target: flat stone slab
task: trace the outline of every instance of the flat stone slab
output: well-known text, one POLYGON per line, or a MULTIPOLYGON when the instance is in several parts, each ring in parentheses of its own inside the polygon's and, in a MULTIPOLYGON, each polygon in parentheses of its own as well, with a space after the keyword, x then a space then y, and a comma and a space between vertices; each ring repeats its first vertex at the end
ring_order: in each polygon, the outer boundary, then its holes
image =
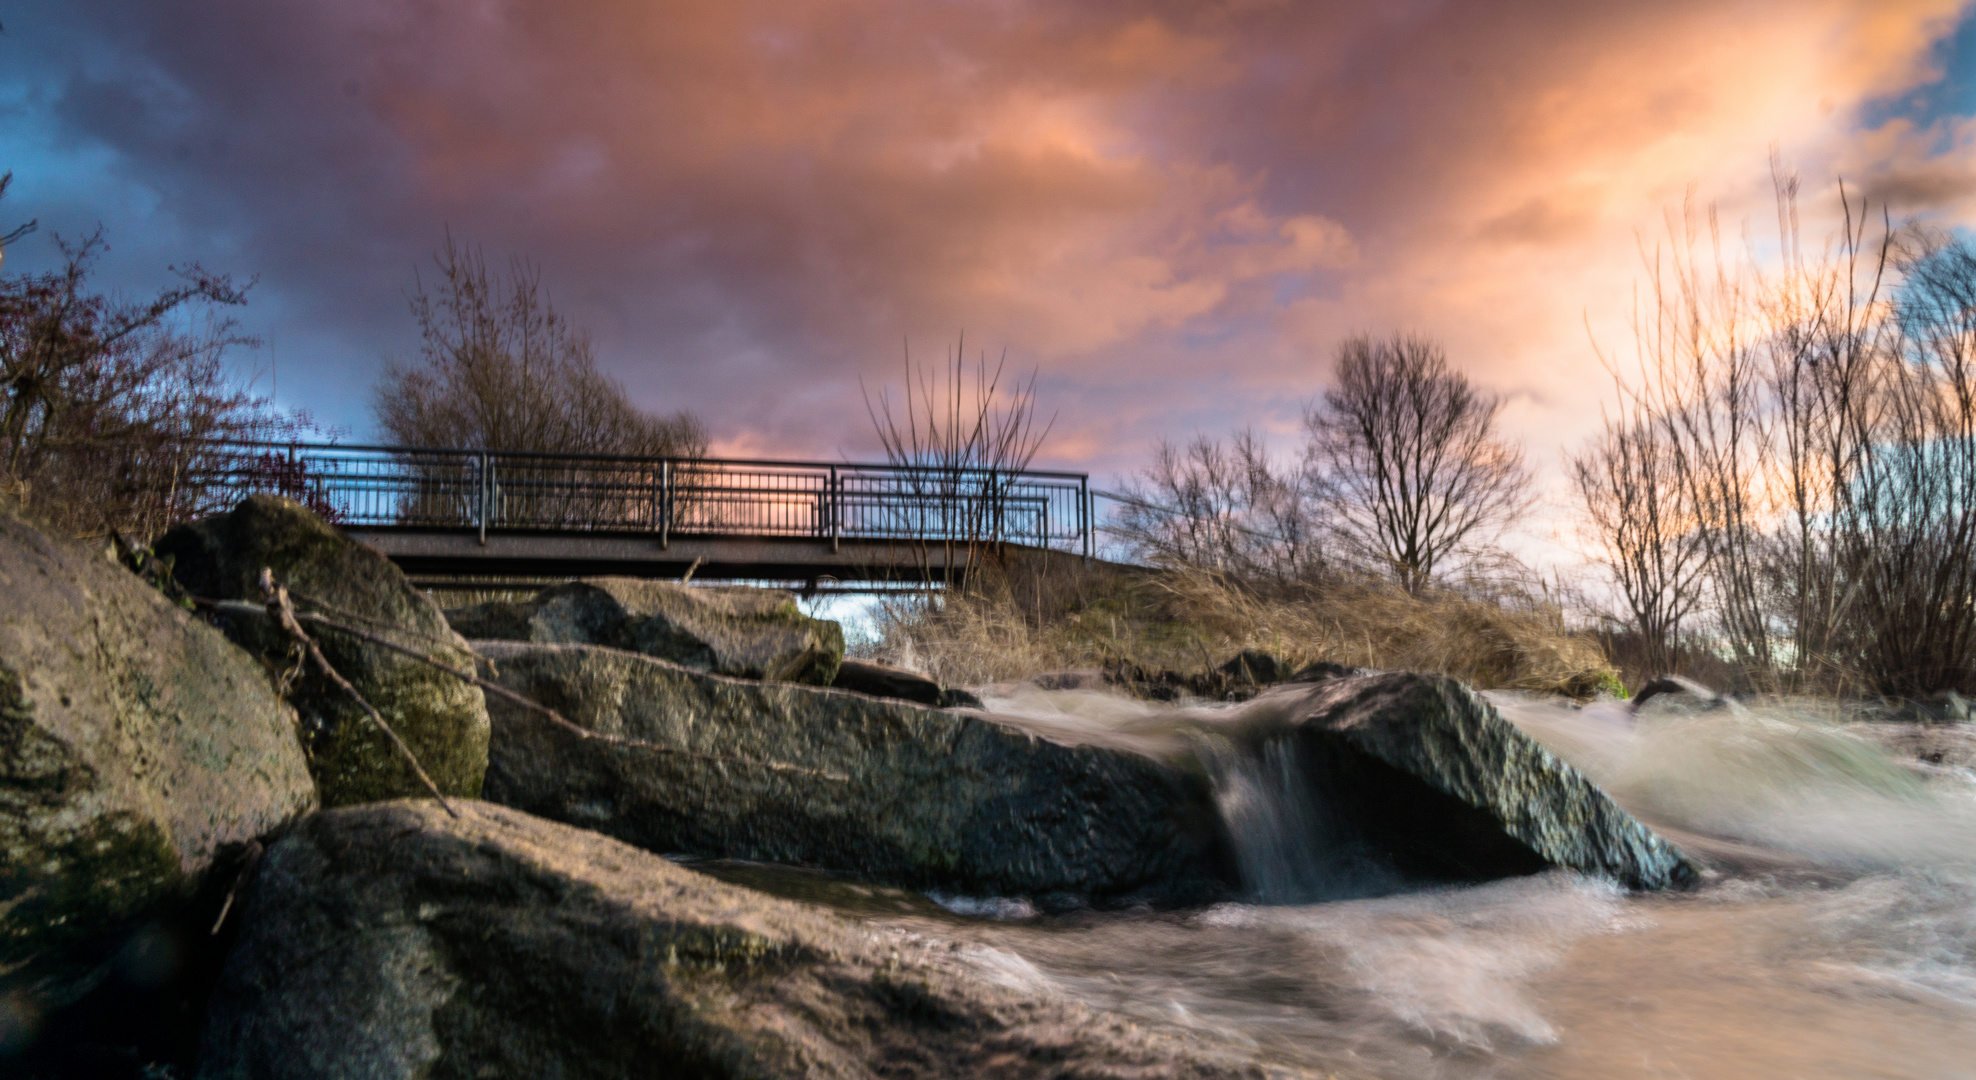
POLYGON ((1235 887, 1236 872, 1205 775, 1118 748, 1064 745, 972 712, 958 713, 843 691, 726 678, 632 653, 593 646, 479 642, 485 675, 608 738, 585 739, 490 694, 494 732, 485 798, 552 819, 598 830, 649 850, 802 864, 909 887, 1083 901, 1181 903, 1221 899, 1235 887))

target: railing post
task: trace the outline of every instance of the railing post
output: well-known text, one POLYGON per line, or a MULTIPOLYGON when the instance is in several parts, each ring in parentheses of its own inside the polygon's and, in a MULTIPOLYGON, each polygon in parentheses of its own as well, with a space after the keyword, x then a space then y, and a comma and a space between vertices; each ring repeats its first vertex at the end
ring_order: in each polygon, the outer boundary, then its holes
POLYGON ((827 527, 832 553, 838 553, 840 546, 841 480, 837 466, 831 465, 829 473, 825 503, 826 513, 828 514, 827 527))
POLYGON ((673 505, 671 467, 670 459, 661 462, 660 527, 661 550, 669 550, 669 536, 673 515, 673 505))
POLYGON ((1093 555, 1093 536, 1095 512, 1095 505, 1090 491, 1088 474, 1080 476, 1079 489, 1079 507, 1080 529, 1082 536, 1083 556, 1087 564, 1093 555))
POLYGON ((492 486, 490 472, 490 456, 485 449, 479 451, 478 462, 478 508, 477 512, 479 539, 479 544, 484 547, 487 541, 488 522, 492 498, 492 486))

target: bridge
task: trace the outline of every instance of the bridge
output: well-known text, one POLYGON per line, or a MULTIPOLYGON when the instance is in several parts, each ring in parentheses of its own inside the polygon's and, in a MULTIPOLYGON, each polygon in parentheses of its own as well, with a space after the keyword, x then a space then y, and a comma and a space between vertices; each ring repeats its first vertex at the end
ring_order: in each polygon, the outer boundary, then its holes
POLYGON ((189 479, 228 504, 251 493, 279 494, 302 502, 355 538, 383 552, 417 581, 612 575, 853 583, 951 580, 968 569, 970 548, 997 544, 1090 557, 1093 553, 1093 501, 1087 474, 906 465, 697 458, 665 458, 316 443, 229 443, 201 452, 189 479))

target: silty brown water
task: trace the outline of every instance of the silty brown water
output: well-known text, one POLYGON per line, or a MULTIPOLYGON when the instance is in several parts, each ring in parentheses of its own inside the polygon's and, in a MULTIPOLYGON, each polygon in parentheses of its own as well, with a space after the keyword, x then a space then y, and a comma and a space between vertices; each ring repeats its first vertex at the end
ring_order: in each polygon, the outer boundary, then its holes
POLYGON ((765 867, 711 866, 720 875, 831 905, 878 923, 961 941, 985 977, 1082 1000, 1156 1026, 1253 1046, 1267 1059, 1348 1076, 1448 1078, 1976 1077, 1976 775, 1955 767, 1914 770, 1808 706, 1775 705, 1740 715, 1671 716, 1635 724, 1620 704, 1586 708, 1494 695, 1505 715, 1714 866, 1701 888, 1681 894, 1636 894, 1562 870, 1474 886, 1411 889, 1316 818, 1287 757, 1235 756, 1215 725, 1254 722, 1254 710, 1161 707, 1096 692, 1021 690, 990 698, 990 708, 1059 737, 1129 743, 1154 754, 1195 753, 1214 777, 1237 844, 1252 900, 1189 911, 1042 915, 1021 898, 922 896, 765 867))

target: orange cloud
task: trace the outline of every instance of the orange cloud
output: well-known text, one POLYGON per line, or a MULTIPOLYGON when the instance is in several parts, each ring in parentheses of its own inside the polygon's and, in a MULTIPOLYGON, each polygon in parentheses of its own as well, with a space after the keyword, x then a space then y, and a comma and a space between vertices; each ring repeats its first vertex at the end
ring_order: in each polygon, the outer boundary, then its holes
POLYGON ((1508 420, 1544 464, 1589 431, 1608 389, 1586 336, 1623 349, 1640 251, 1690 191, 1721 206, 1732 236, 1767 229, 1771 145, 1805 171, 1810 212, 1840 172, 1868 194, 1956 221, 1976 191, 1976 129, 1967 118, 1874 121, 1873 103, 1925 87, 1943 73, 1936 47, 1965 14, 1963 0, 1650 0, 1622 5, 1543 0, 1425 4, 1239 2, 1171 5, 1023 0, 995 3, 558 0, 360 0, 272 14, 247 0, 199 0, 168 16, 126 0, 102 38, 128 54, 71 78, 60 106, 72 131, 117 147, 134 178, 190 220, 231 222, 272 288, 320 298, 322 335, 370 319, 367 341, 403 340, 396 290, 442 228, 542 261, 560 301, 594 329, 608 363, 654 406, 699 408, 728 445, 775 453, 871 452, 856 380, 891 377, 902 338, 932 356, 958 332, 1044 370, 1044 396, 1064 409, 1053 464, 1130 469, 1155 437, 1255 421, 1287 432, 1343 334, 1408 327, 1435 334, 1476 378, 1516 397, 1508 420), (189 101, 169 122, 130 123, 127 102, 189 101), (103 83, 105 71, 149 72, 178 96, 103 83), (239 148, 223 162, 179 151, 221 137, 239 148))

